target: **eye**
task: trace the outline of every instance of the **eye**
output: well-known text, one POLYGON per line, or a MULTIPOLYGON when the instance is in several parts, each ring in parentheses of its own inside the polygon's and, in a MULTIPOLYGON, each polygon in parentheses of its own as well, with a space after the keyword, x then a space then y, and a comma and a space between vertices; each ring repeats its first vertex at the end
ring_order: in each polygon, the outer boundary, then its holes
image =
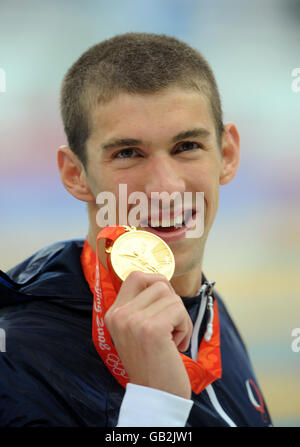
POLYGON ((127 148, 119 151, 115 154, 114 154, 113 158, 120 159, 128 159, 132 158, 136 156, 140 156, 136 149, 132 148, 127 148))
POLYGON ((179 143, 176 147, 175 152, 181 152, 197 150, 202 148, 202 145, 198 143, 190 141, 186 141, 179 143))

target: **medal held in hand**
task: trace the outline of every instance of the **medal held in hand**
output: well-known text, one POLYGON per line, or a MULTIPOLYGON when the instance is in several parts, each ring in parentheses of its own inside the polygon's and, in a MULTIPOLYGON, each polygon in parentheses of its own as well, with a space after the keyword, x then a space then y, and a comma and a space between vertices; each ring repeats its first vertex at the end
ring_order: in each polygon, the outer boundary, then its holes
POLYGON ((172 278, 175 267, 175 262, 173 254, 168 245, 159 237, 147 231, 138 230, 134 227, 125 227, 125 232, 119 236, 112 244, 109 242, 105 252, 109 254, 108 261, 114 272, 121 281, 124 281, 132 271, 139 271, 147 273, 156 273, 163 274, 169 280, 172 278))
MULTIPOLYGON (((81 256, 82 267, 86 279, 94 296, 92 337, 95 348, 106 366, 122 386, 126 387, 129 379, 124 367, 112 341, 109 332, 104 323, 104 316, 115 300, 123 282, 132 271, 140 271, 148 273, 159 273, 165 275, 170 281, 175 269, 175 262, 173 254, 168 245, 159 237, 147 231, 138 230, 134 227, 115 226, 105 228, 98 233, 96 244, 96 255, 93 251, 86 239, 81 256), (98 246, 100 239, 104 239, 108 270, 99 261, 98 246)), ((214 299, 213 308, 214 315, 212 336, 207 342, 204 337, 200 343, 197 362, 181 353, 180 355, 188 373, 193 391, 198 394, 209 384, 221 376, 220 337, 217 301, 214 299)))
POLYGON ((113 344, 109 333, 104 323, 104 316, 115 300, 122 283, 132 271, 141 271, 149 273, 162 273, 170 280, 175 270, 175 261, 172 251, 161 238, 145 231, 138 230, 134 227, 122 226, 108 226, 99 232, 96 243, 96 257, 86 240, 84 246, 81 259, 85 276, 94 295, 92 339, 97 351, 108 368, 121 385, 125 387, 129 380, 124 367, 113 344), (99 239, 104 239, 108 270, 100 263, 98 251, 99 239))

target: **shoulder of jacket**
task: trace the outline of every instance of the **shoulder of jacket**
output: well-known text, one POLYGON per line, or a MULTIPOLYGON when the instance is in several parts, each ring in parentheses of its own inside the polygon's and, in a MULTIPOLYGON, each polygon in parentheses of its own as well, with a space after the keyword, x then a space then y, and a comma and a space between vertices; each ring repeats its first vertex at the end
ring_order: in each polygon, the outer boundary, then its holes
POLYGON ((42 248, 26 259, 12 268, 7 271, 6 274, 10 279, 19 284, 23 284, 31 280, 35 276, 44 270, 48 263, 54 259, 57 256, 64 250, 72 246, 76 246, 79 250, 83 247, 84 241, 83 239, 74 239, 70 240, 60 241, 49 245, 42 248))

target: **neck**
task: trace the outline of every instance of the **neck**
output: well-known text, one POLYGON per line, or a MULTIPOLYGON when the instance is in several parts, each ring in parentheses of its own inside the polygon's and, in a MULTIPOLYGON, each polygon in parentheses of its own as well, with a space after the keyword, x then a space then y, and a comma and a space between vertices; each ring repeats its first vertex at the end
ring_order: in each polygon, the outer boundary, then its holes
POLYGON ((176 293, 178 295, 187 299, 196 296, 200 288, 202 283, 202 279, 201 268, 198 267, 193 270, 178 276, 173 277, 170 282, 176 293))

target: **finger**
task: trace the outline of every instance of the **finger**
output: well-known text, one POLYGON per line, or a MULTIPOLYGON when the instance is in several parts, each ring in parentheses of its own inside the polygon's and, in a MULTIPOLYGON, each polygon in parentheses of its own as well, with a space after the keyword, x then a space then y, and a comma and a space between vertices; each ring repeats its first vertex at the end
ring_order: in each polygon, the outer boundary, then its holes
POLYGON ((152 303, 147 307, 131 316, 132 330, 138 338, 145 338, 145 340, 151 339, 161 343, 163 339, 172 339, 177 346, 182 344, 184 349, 189 342, 192 331, 192 324, 189 316, 180 298, 177 301, 174 296, 167 296, 152 303))
POLYGON ((158 280, 149 286, 129 301, 122 306, 128 306, 134 311, 140 311, 152 305, 155 301, 160 300, 164 300, 168 297, 170 298, 172 303, 173 301, 180 300, 181 302, 181 298, 173 292, 172 292, 168 286, 165 281, 158 280))
POLYGON ((123 305, 130 301, 140 293, 149 287, 153 284, 159 281, 165 283, 169 288, 172 293, 175 293, 173 288, 167 279, 164 275, 135 271, 130 273, 130 274, 123 283, 120 289, 117 299, 118 305, 123 305))
POLYGON ((186 334, 183 333, 185 332, 178 332, 174 331, 173 334, 173 340, 176 345, 178 350, 181 352, 186 352, 189 347, 191 337, 192 333, 192 323, 191 321, 187 323, 188 325, 186 334))

